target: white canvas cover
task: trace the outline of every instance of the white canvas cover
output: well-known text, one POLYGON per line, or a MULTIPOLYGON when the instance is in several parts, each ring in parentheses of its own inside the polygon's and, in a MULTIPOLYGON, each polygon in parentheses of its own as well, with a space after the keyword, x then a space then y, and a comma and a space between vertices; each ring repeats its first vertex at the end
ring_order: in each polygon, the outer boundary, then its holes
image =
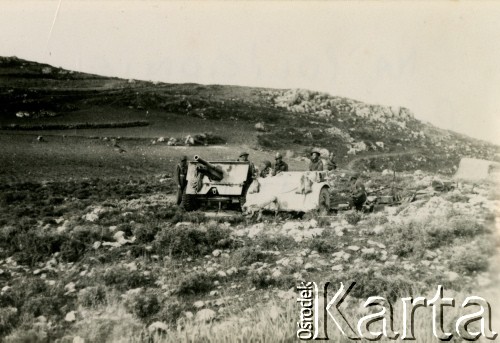
POLYGON ((459 164, 458 170, 454 176, 454 179, 470 181, 478 181, 491 178, 498 180, 500 169, 500 163, 492 161, 479 159, 469 158, 462 158, 459 164))

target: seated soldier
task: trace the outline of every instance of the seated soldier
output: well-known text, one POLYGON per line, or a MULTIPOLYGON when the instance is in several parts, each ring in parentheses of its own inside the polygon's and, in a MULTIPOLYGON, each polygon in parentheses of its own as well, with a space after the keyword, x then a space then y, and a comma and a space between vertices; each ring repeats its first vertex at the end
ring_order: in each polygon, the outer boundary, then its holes
POLYGON ((260 172, 259 175, 259 177, 264 178, 273 175, 270 161, 266 160, 267 161, 264 161, 260 172))
POLYGON ((280 152, 276 153, 275 162, 274 168, 273 175, 275 175, 281 172, 285 172, 288 171, 288 164, 282 160, 282 156, 280 152))
POLYGON ((335 157, 333 153, 331 153, 330 152, 329 157, 326 163, 326 169, 329 171, 335 170, 337 169, 337 165, 335 161, 334 162, 334 157, 335 157))
POLYGON ((363 183, 359 178, 359 176, 356 172, 354 175, 352 175, 350 179, 351 183, 351 200, 350 204, 352 208, 353 206, 357 211, 361 211, 365 202, 367 198, 365 187, 363 183))

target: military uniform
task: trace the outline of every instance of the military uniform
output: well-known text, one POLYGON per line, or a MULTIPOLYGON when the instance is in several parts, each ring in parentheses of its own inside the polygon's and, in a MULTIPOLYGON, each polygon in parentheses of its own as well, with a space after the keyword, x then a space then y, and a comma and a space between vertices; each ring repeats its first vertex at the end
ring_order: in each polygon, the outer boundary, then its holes
POLYGON ((184 192, 187 185, 187 178, 186 180, 188 166, 184 159, 176 166, 174 178, 177 184, 177 205, 181 205, 180 204, 182 200, 182 196, 184 192))
POLYGON ((285 172, 288 171, 288 164, 282 161, 282 160, 278 160, 275 162, 274 171, 274 175, 275 175, 281 172, 285 172))
POLYGON ((365 202, 367 198, 365 187, 362 181, 358 179, 356 179, 356 181, 351 184, 351 192, 352 196, 351 201, 351 206, 355 208, 355 209, 359 211, 362 210, 363 205, 365 202))
POLYGON ((270 167, 265 167, 264 170, 263 168, 259 174, 260 177, 263 178, 267 177, 271 175, 272 171, 270 167))
POLYGON ((328 171, 336 170, 337 169, 337 165, 336 162, 331 159, 329 159, 326 164, 326 167, 328 171))
POLYGON ((315 160, 317 161, 311 160, 311 161, 309 165, 309 171, 323 171, 323 163, 321 159, 315 160))
POLYGON ((242 194, 246 194, 247 191, 250 185, 257 176, 257 171, 254 164, 250 161, 248 159, 248 155, 250 155, 246 152, 242 152, 239 156, 239 161, 248 162, 249 166, 246 180, 243 184, 243 187, 242 194), (246 157, 244 158, 241 157, 246 157))

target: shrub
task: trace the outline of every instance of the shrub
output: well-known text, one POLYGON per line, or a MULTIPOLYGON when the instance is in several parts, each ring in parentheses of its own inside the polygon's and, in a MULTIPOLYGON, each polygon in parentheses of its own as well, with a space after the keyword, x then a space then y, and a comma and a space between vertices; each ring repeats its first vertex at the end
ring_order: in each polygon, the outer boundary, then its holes
POLYGON ((192 227, 188 228, 182 227, 168 227, 162 229, 155 237, 154 245, 156 252, 163 256, 167 255, 176 257, 189 256, 195 256, 204 255, 218 248, 226 248, 232 245, 232 241, 229 230, 218 227, 209 228, 206 232, 192 227))
POLYGON ((256 248, 246 247, 237 250, 234 254, 233 259, 237 265, 250 265, 256 262, 266 262, 271 263, 276 261, 276 256, 261 251, 256 248))
POLYGON ((145 275, 142 271, 138 270, 132 271, 127 268, 123 266, 116 266, 111 268, 106 269, 99 277, 107 286, 113 286, 120 291, 124 291, 130 289, 142 287, 146 287, 153 286, 156 279, 151 275, 145 275))
POLYGON ((279 234, 271 236, 269 235, 263 234, 258 237, 258 244, 265 250, 283 250, 290 249, 297 246, 297 243, 294 238, 288 235, 279 234))
POLYGON ((488 258, 487 251, 483 251, 477 243, 471 242, 471 243, 461 246, 456 247, 452 253, 449 264, 451 269, 457 272, 467 274, 471 274, 487 270, 489 263, 488 258))
POLYGON ((349 211, 344 214, 344 217, 348 223, 352 225, 356 225, 361 219, 361 214, 357 211, 349 211))
POLYGON ((318 251, 320 253, 331 253, 335 251, 337 247, 335 243, 332 239, 322 238, 314 238, 316 239, 309 240, 309 244, 308 245, 309 249, 318 251))
POLYGON ((173 301, 169 298, 168 301, 164 301, 159 312, 156 314, 152 320, 164 322, 170 324, 175 324, 180 316, 181 317, 182 313, 186 311, 186 302, 180 302, 176 300, 173 301))
POLYGON ((464 216, 457 216, 450 219, 449 224, 452 230, 454 235, 460 237, 469 237, 484 233, 485 231, 485 227, 472 218, 464 216))
POLYGON ((60 250, 62 260, 69 262, 76 262, 84 256, 85 252, 91 249, 92 244, 96 241, 106 240, 110 241, 112 240, 111 233, 106 227, 106 229, 96 226, 79 226, 70 232, 62 235, 62 242, 60 250))
POLYGON ((390 242, 392 253, 398 256, 402 257, 406 257, 418 252, 422 254, 425 252, 422 246, 422 237, 418 231, 417 225, 412 222, 409 223, 387 224, 387 226, 390 232, 391 236, 390 242))
POLYGON ((177 293, 180 295, 186 295, 204 293, 208 292, 212 287, 213 283, 212 278, 207 274, 202 272, 198 272, 200 273, 191 274, 184 277, 181 281, 177 289, 177 293))
POLYGON ((106 304, 106 289, 103 285, 94 286, 85 288, 81 290, 78 294, 78 301, 82 306, 87 307, 94 307, 106 304))
POLYGON ((270 271, 262 271, 256 272, 251 274, 250 281, 256 288, 260 289, 267 288, 273 286, 278 286, 284 289, 288 289, 295 286, 296 280, 290 275, 282 275, 278 277, 273 277, 270 271))
POLYGON ((128 311, 135 315, 139 318, 144 319, 151 316, 156 314, 161 308, 157 293, 150 289, 131 295, 127 297, 124 304, 128 311))
POLYGON ((350 295, 361 299, 365 299, 371 296, 382 296, 393 303, 401 296, 407 296, 408 294, 412 294, 413 285, 413 281, 408 279, 401 275, 377 275, 374 270, 371 270, 366 273, 355 270, 356 271, 349 272, 343 276, 345 280, 350 280, 356 283, 353 289, 351 290, 350 295))
POLYGON ((15 326, 17 322, 18 315, 18 311, 16 308, 12 307, 2 307, 4 308, 0 308, 0 337, 4 336, 10 332, 15 326))
POLYGON ((160 230, 156 227, 151 226, 147 225, 139 225, 133 230, 133 234, 136 238, 136 242, 145 244, 150 243, 154 241, 156 233, 160 230))

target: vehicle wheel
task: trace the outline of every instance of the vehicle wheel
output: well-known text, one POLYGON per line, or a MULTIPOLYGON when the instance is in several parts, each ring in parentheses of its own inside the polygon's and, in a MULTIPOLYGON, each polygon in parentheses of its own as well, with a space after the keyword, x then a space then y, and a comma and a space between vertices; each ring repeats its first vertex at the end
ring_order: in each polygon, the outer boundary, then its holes
POLYGON ((194 196, 190 194, 184 194, 182 195, 182 199, 181 206, 187 211, 194 211, 198 209, 199 207, 199 203, 195 196, 194 196))
POLYGON ((322 215, 324 215, 328 213, 330 209, 330 195, 329 191, 327 187, 323 187, 320 191, 319 195, 318 208, 318 212, 322 215))

